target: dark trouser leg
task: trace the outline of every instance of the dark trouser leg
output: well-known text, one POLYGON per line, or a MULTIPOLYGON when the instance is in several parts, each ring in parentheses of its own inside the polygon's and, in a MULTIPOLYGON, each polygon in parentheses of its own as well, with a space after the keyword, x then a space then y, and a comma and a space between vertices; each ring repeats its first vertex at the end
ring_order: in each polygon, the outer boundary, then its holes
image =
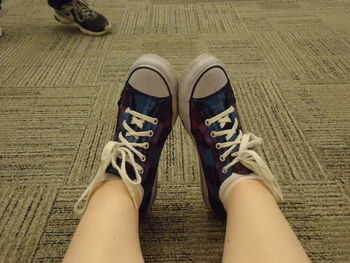
POLYGON ((63 5, 67 4, 68 3, 72 2, 72 0, 48 0, 48 2, 49 6, 50 6, 55 9, 61 9, 63 5))

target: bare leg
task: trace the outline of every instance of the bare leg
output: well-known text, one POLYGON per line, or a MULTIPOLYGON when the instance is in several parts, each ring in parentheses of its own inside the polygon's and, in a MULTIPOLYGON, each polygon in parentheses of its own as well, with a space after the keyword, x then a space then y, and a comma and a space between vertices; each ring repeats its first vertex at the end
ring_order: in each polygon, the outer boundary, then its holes
POLYGON ((144 262, 140 247, 138 229, 138 210, 135 209, 131 198, 122 180, 113 180, 105 182, 101 187, 99 187, 90 199, 88 207, 79 224, 63 261, 65 263, 75 263, 82 262, 86 263, 93 262, 105 263, 130 262, 144 262))
POLYGON ((272 195, 260 181, 254 180, 245 180, 238 183, 230 192, 228 200, 227 213, 228 214, 223 261, 225 263, 287 263, 309 263, 310 261, 303 248, 283 215, 279 209, 272 195))

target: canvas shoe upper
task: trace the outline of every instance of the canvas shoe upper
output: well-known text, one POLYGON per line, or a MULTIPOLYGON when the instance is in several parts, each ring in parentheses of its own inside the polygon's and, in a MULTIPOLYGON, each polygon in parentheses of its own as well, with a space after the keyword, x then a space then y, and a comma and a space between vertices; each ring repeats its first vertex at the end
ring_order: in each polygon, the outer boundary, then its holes
POLYGON ((54 7, 55 11, 54 17, 55 15, 56 20, 64 24, 77 24, 82 32, 91 35, 102 35, 107 33, 111 31, 111 25, 107 18, 101 14, 90 8, 86 1, 82 0, 72 0, 72 1, 64 5, 59 8, 54 7))
POLYGON ((175 74, 169 63, 164 59, 155 55, 144 55, 136 61, 132 67, 119 101, 118 106, 117 124, 115 130, 113 140, 107 143, 102 152, 102 163, 95 178, 80 198, 75 207, 75 211, 80 214, 85 210, 87 201, 94 190, 104 181, 118 177, 122 179, 126 186, 133 200, 135 207, 145 210, 151 206, 155 198, 156 193, 157 175, 157 171, 160 155, 166 139, 172 128, 177 118, 177 79, 175 74))
POLYGON ((225 215, 225 208, 228 194, 232 188, 238 181, 246 179, 260 179, 271 191, 277 200, 282 200, 281 192, 275 178, 263 160, 252 148, 263 141, 254 135, 249 133, 244 134, 241 126, 235 98, 231 85, 223 65, 218 59, 210 55, 206 54, 195 59, 188 68, 181 82, 179 92, 179 113, 185 127, 190 134, 196 145, 198 150, 201 173, 201 181, 203 197, 207 205, 220 215, 225 215))

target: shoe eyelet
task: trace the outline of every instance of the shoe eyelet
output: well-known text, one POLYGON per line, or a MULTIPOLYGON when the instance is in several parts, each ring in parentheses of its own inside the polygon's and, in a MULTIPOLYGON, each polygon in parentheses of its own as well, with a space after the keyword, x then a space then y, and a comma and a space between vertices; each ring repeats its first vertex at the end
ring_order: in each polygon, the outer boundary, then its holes
POLYGON ((146 160, 146 156, 144 155, 140 158, 142 162, 145 162, 146 160))
POLYGON ((139 170, 139 174, 143 174, 144 173, 144 169, 143 168, 139 170))
POLYGON ((149 132, 149 137, 152 137, 154 133, 153 132, 151 129, 149 132))
POLYGON ((227 172, 227 170, 223 168, 222 169, 222 173, 226 174, 227 172))
POLYGON ((221 149, 221 147, 219 143, 216 143, 215 145, 216 149, 221 149))
POLYGON ((150 145, 148 144, 150 143, 146 142, 144 148, 144 149, 148 149, 150 145))
POLYGON ((219 159, 220 159, 221 162, 225 161, 226 157, 225 159, 224 156, 220 155, 219 159))
POLYGON ((153 124, 158 124, 158 119, 156 118, 153 122, 153 124))
POLYGON ((210 126, 209 120, 207 118, 205 121, 205 125, 208 126, 210 126))
POLYGON ((210 131, 210 135, 212 138, 215 137, 215 132, 213 130, 211 133, 210 131))

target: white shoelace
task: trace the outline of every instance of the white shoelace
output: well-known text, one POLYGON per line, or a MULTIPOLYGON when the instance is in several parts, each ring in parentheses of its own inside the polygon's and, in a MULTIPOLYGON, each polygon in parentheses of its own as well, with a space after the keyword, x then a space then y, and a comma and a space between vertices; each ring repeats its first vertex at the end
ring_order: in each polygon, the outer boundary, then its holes
MULTIPOLYGON (((224 181, 220 189, 220 197, 225 205, 228 193, 237 182, 244 179, 260 179, 271 191, 277 201, 281 201, 283 199, 280 187, 271 171, 261 157, 254 151, 251 148, 262 143, 262 139, 250 133, 244 134, 240 129, 237 138, 233 141, 229 141, 236 132, 238 125, 238 121, 236 118, 231 129, 211 132, 211 137, 225 136, 226 142, 218 143, 215 145, 217 149, 228 148, 220 157, 220 161, 224 162, 229 155, 234 159, 222 168, 222 172, 227 173, 229 168, 240 162, 240 163, 254 172, 253 174, 245 175, 234 174, 224 181), (239 150, 232 153, 233 149, 240 144, 239 150)), ((216 122, 219 123, 222 129, 226 123, 231 123, 232 121, 229 115, 236 110, 231 106, 226 110, 219 114, 205 121, 205 125, 209 126, 216 122)))
MULTIPOLYGON (((141 185, 141 175, 143 172, 143 168, 135 161, 134 154, 138 156, 143 163, 146 159, 146 157, 134 147, 140 147, 145 149, 149 148, 149 142, 140 143, 130 143, 120 132, 118 138, 121 142, 111 141, 107 143, 103 150, 101 159, 102 163, 98 170, 97 174, 76 203, 73 210, 78 214, 82 214, 86 209, 88 201, 91 195, 104 181, 112 179, 119 178, 113 175, 106 174, 107 167, 111 164, 117 171, 127 188, 130 194, 136 208, 139 208, 143 197, 143 189, 141 185), (133 180, 128 176, 126 168, 126 161, 133 166, 136 178, 133 180), (117 158, 121 159, 120 167, 117 163, 117 158)), ((142 129, 145 121, 154 124, 158 124, 158 119, 150 117, 127 108, 126 112, 133 116, 130 124, 134 124, 142 129)), ((123 122, 123 126, 127 132, 126 132, 125 136, 133 136, 137 139, 144 136, 151 137, 153 136, 153 130, 143 131, 135 131, 129 126, 125 120, 123 122)))

